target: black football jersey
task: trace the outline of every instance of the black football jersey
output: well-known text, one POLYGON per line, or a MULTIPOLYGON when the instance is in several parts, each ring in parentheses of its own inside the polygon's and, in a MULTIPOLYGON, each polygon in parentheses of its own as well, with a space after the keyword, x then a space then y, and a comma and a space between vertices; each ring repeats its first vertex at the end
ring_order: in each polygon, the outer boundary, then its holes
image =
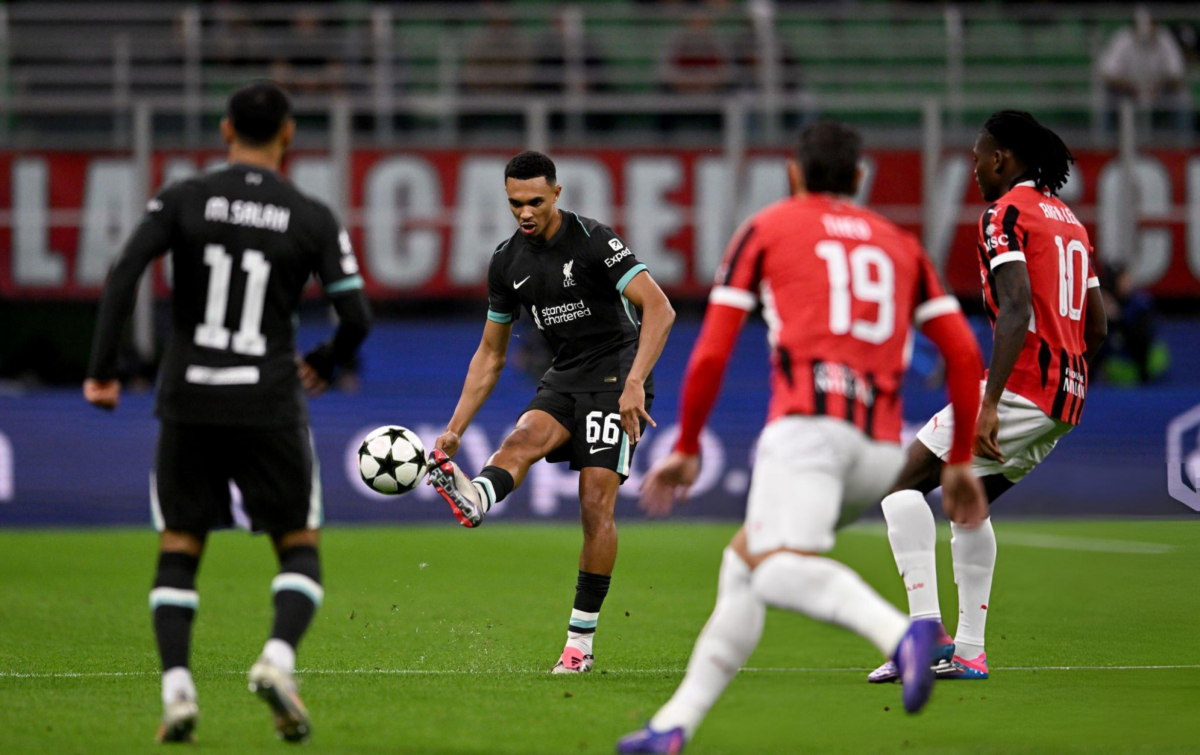
MULTIPOLYGON (((513 322, 523 306, 547 341, 553 354, 552 367, 543 375, 542 384, 559 393, 584 393, 622 391, 636 353, 640 331, 639 312, 622 293, 629 282, 646 268, 610 227, 568 211, 562 211, 561 226, 552 238, 541 244, 529 242, 519 230, 496 249, 491 260, 488 278, 490 320, 500 323, 513 322)), ((653 375, 646 377, 646 393, 653 394, 653 375)))
MULTIPOLYGON (((297 373, 294 316, 311 275, 317 274, 327 295, 362 295, 362 280, 348 237, 326 205, 299 192, 289 181, 271 170, 237 164, 167 186, 150 202, 145 215, 112 272, 107 289, 128 285, 153 259, 170 250, 172 293, 171 329, 159 375, 157 413, 163 419, 187 423, 262 426, 290 425, 307 422, 307 410, 297 373)), ((128 315, 103 302, 90 375, 101 380, 115 376, 118 334, 128 315)))

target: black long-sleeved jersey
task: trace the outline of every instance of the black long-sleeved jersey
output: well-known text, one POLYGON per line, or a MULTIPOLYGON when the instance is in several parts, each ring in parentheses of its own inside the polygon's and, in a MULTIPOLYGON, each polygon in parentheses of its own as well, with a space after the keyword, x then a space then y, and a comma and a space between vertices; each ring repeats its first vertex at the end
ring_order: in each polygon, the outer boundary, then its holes
POLYGON ((172 325, 159 378, 156 412, 161 419, 187 423, 254 426, 282 426, 308 422, 295 359, 295 313, 310 275, 316 274, 340 317, 335 338, 307 359, 326 377, 334 364, 351 357, 369 330, 370 313, 350 241, 327 206, 303 194, 276 172, 243 164, 235 165, 170 185, 149 202, 146 213, 112 269, 101 302, 88 377, 113 379, 122 329, 132 310, 138 280, 149 263, 169 250, 173 282, 172 325))

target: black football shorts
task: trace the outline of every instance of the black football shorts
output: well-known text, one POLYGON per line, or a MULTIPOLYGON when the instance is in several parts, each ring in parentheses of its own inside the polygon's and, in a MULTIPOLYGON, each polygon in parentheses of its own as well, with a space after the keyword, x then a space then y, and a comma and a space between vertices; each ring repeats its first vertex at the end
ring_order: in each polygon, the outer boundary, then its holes
POLYGON ((235 483, 241 495, 245 515, 252 530, 279 534, 297 530, 318 528, 324 523, 319 468, 307 426, 268 428, 184 424, 163 420, 151 482, 151 510, 156 528, 202 534, 210 530, 229 527, 236 523, 230 484, 235 483))
MULTIPOLYGON (((629 477, 635 445, 621 426, 619 407, 620 392, 584 393, 563 394, 542 386, 524 411, 539 410, 546 412, 571 432, 571 439, 545 457, 549 463, 569 462, 571 470, 580 470, 586 467, 600 467, 616 471, 623 482, 629 477)), ((646 411, 650 413, 653 397, 646 395, 646 411)), ((647 423, 642 418, 641 430, 644 434, 647 423)))

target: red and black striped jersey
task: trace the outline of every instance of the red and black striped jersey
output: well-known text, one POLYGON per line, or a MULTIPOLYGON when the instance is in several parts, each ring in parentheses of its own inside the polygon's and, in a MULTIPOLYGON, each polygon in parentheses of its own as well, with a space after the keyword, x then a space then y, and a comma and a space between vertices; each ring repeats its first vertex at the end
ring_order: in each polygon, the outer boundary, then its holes
POLYGON ((812 194, 775 203, 750 218, 733 237, 709 301, 751 312, 761 300, 769 332, 772 360, 769 421, 788 414, 825 415, 846 419, 874 439, 898 443, 901 429, 900 393, 911 323, 918 327, 941 315, 960 311, 956 298, 947 295, 935 269, 916 238, 874 212, 830 195, 812 194))
POLYGON ((1092 258, 1093 250, 1086 230, 1062 200, 1036 188, 1032 181, 1020 182, 984 212, 980 219, 978 249, 985 309, 994 326, 998 310, 995 270, 1008 262, 1023 262, 1028 270, 1032 299, 1032 313, 1024 346, 1005 388, 1033 402, 1050 417, 1076 425, 1080 421, 1087 391, 1088 368, 1086 363, 1085 328, 1088 289, 1099 285, 1092 258))

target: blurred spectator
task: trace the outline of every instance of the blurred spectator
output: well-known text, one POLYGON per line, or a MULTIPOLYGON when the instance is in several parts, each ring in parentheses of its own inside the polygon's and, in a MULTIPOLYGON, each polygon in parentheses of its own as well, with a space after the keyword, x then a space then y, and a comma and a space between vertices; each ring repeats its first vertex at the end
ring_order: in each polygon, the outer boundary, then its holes
POLYGON ((1110 106, 1114 109, 1123 101, 1131 99, 1142 112, 1163 114, 1171 125, 1184 133, 1190 128, 1190 104, 1187 90, 1184 85, 1185 61, 1179 43, 1169 31, 1155 22, 1148 9, 1139 6, 1134 12, 1134 26, 1120 30, 1101 54, 1098 67, 1110 99, 1110 106))
POLYGON ((566 11, 554 17, 553 26, 538 37, 534 45, 536 56, 533 89, 540 92, 559 93, 570 91, 569 68, 577 59, 580 64, 586 81, 582 91, 600 91, 604 89, 604 59, 593 40, 580 29, 579 40, 569 39, 570 33, 567 22, 566 11))
POLYGON ((462 83, 465 90, 476 92, 507 92, 528 90, 533 83, 533 56, 528 37, 517 28, 508 12, 500 5, 491 4, 487 6, 488 23, 469 35, 464 45, 462 69, 462 83))
POLYGON ((289 29, 285 30, 279 38, 286 52, 273 63, 270 77, 296 94, 306 93, 327 92, 341 89, 345 83, 345 64, 341 54, 331 58, 327 53, 330 49, 330 40, 335 38, 319 13, 314 10, 303 9, 296 11, 289 29))
POLYGON ((731 57, 723 42, 712 30, 712 18, 715 4, 710 3, 689 13, 684 27, 669 41, 663 58, 660 79, 669 91, 678 93, 697 94, 721 93, 729 89, 733 81, 733 74, 731 57))
POLYGON ((1170 351, 1165 341, 1158 336, 1158 318, 1153 296, 1146 290, 1137 286, 1127 269, 1119 268, 1114 269, 1104 268, 1100 276, 1106 312, 1109 319, 1109 335, 1100 353, 1090 367, 1095 374, 1103 374, 1110 384, 1129 386, 1150 382, 1163 376, 1169 367, 1170 351))

